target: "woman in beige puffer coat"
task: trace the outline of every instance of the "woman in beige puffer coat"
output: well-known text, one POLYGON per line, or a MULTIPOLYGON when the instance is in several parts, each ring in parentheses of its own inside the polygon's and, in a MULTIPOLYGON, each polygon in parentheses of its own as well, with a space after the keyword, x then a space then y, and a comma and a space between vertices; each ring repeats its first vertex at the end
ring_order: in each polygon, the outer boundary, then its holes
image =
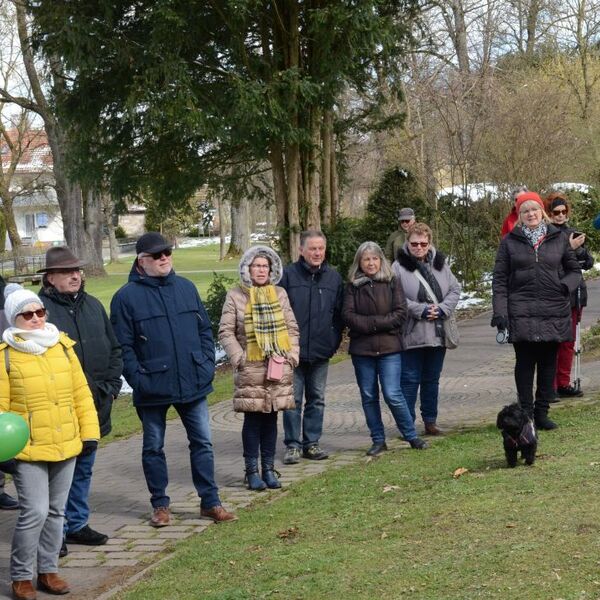
POLYGON ((281 487, 273 468, 277 435, 277 412, 295 407, 293 392, 293 370, 299 359, 299 336, 298 327, 285 290, 276 286, 282 275, 282 261, 272 249, 265 246, 254 246, 244 253, 240 262, 240 273, 241 285, 229 291, 224 304, 219 329, 219 340, 229 358, 234 371, 234 411, 244 413, 242 436, 248 489, 261 490, 281 487), (270 356, 279 356, 285 358, 281 379, 277 381, 267 380, 267 367, 270 356), (262 463, 262 479, 258 472, 258 461, 259 449, 262 463))

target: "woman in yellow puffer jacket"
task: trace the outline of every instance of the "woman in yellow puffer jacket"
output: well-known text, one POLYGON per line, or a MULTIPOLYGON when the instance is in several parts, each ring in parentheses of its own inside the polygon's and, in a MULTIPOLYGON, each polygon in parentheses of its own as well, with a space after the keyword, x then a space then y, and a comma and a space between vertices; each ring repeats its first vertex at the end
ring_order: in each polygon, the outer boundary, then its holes
POLYGON ((95 450, 100 436, 97 415, 85 376, 73 349, 74 342, 46 320, 46 310, 38 296, 16 284, 9 284, 5 290, 5 315, 10 326, 3 334, 4 344, 0 344, 0 412, 8 411, 21 415, 29 424, 30 438, 23 450, 8 467, 12 473, 19 497, 20 511, 12 542, 10 571, 13 597, 19 600, 33 600, 36 596, 33 581, 34 563, 37 559, 37 588, 53 594, 63 594, 69 591, 68 583, 58 576, 58 557, 63 535, 64 510, 72 479, 76 455, 95 450))

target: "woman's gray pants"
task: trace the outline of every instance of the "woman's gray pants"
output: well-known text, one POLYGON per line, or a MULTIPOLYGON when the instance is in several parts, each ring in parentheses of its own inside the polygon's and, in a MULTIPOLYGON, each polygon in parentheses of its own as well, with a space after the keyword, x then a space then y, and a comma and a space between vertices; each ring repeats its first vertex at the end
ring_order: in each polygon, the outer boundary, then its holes
POLYGON ((71 484, 75 465, 75 457, 61 462, 35 462, 17 461, 17 467, 13 478, 18 493, 20 510, 12 541, 10 571, 11 581, 32 580, 34 575, 34 562, 37 555, 37 573, 56 573, 58 569, 58 557, 63 537, 64 510, 71 484))

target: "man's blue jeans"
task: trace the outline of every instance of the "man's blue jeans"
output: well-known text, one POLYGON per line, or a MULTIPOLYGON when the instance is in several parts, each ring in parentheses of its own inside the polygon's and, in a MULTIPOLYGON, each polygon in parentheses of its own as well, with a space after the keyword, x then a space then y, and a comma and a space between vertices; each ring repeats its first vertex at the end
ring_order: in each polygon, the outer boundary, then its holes
POLYGON ((69 533, 74 533, 80 530, 88 523, 90 511, 88 500, 91 483, 93 466, 95 461, 96 451, 84 456, 77 456, 75 464, 75 468, 67 502, 65 509, 65 516, 64 531, 65 535, 69 533))
POLYGON ((438 414, 439 381, 446 352, 446 347, 426 347, 407 350, 402 352, 402 369, 401 386, 414 422, 416 417, 415 410, 418 392, 420 386, 420 411, 424 423, 436 423, 438 414))
POLYGON ((301 361, 294 371, 294 390, 295 408, 284 411, 283 419, 284 429, 284 442, 287 447, 295 447, 301 449, 305 449, 312 445, 318 444, 322 434, 325 400, 325 392, 329 363, 329 359, 313 362, 301 361), (305 396, 304 413, 302 407, 305 396))
POLYGON ((405 440, 409 441, 417 437, 416 430, 400 385, 402 368, 402 362, 400 352, 377 356, 367 356, 351 355, 357 381, 360 391, 363 408, 373 443, 381 443, 385 441, 385 433, 381 415, 379 396, 379 385, 381 389, 384 399, 390 410, 398 428, 405 440))
MULTIPOLYGON (((220 504, 214 473, 214 459, 207 402, 205 398, 191 403, 178 403, 173 405, 177 411, 186 430, 189 443, 193 484, 201 500, 201 508, 209 509, 220 504)), ((143 425, 142 465, 148 488, 151 494, 151 503, 154 508, 169 506, 170 498, 166 494, 168 479, 167 465, 164 450, 164 441, 166 425, 166 415, 170 404, 136 408, 143 425)))

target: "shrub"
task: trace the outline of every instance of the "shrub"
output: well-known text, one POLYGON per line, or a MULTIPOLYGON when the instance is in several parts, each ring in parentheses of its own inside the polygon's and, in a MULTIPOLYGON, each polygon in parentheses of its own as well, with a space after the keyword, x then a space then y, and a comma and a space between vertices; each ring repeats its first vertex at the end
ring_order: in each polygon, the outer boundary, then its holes
POLYGON ((338 270, 338 271, 345 281, 350 266, 352 262, 358 246, 364 241, 361 236, 364 228, 362 220, 349 218, 339 218, 334 226, 324 226, 323 231, 327 237, 327 255, 329 264, 338 270))
POLYGON ((227 292, 237 283, 237 280, 220 273, 213 272, 213 279, 208 288, 204 303, 206 309, 212 324, 213 335, 216 341, 218 332, 221 315, 227 292))
POLYGON ((120 240, 127 238, 127 235, 124 229, 121 225, 117 225, 115 228, 115 237, 120 240))

